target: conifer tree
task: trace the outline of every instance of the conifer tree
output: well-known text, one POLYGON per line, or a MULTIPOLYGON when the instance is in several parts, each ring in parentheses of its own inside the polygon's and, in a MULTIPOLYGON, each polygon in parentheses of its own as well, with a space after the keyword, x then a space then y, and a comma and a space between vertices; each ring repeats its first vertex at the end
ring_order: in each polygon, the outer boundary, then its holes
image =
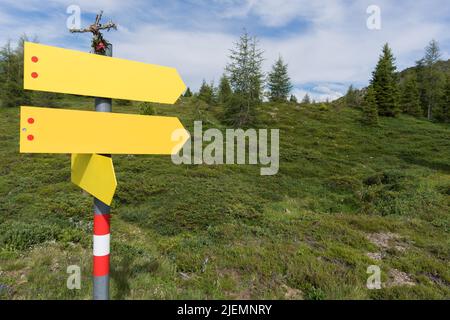
POLYGON ((351 108, 355 108, 359 107, 358 94, 358 92, 354 89, 353 85, 350 85, 346 94, 345 99, 347 106, 351 108))
POLYGON ((207 84, 205 80, 203 80, 202 84, 199 90, 198 97, 199 99, 204 101, 209 104, 212 104, 214 100, 214 90, 212 86, 207 84))
POLYGON ((422 112, 420 104, 420 96, 417 81, 417 76, 414 74, 405 79, 405 80, 401 87, 401 96, 400 105, 403 112, 410 115, 418 117, 421 116, 422 112))
POLYGON ((188 86, 184 94, 184 97, 189 98, 187 97, 192 97, 192 92, 188 86))
POLYGON ((288 65, 284 63, 282 57, 280 56, 273 66, 271 71, 268 76, 269 100, 273 102, 283 102, 287 101, 289 94, 293 87, 290 80, 288 73, 288 65))
POLYGON ((423 106, 426 111, 427 117, 430 121, 433 117, 433 109, 438 107, 442 93, 443 87, 445 82, 445 78, 442 72, 437 67, 437 62, 440 61, 441 55, 439 46, 436 40, 432 40, 425 49, 425 56, 417 62, 417 68, 419 75, 421 95, 423 106))
POLYGON ((236 102, 234 106, 228 103, 225 109, 224 118, 225 122, 236 127, 240 127, 245 126, 253 122, 256 117, 256 111, 262 100, 262 92, 264 76, 262 70, 263 52, 258 46, 258 42, 256 38, 251 36, 245 31, 239 40, 230 51, 230 61, 226 67, 227 75, 230 82, 234 97, 230 100, 236 102))
POLYGON ((297 97, 294 95, 292 93, 289 100, 292 104, 293 103, 297 104, 298 102, 297 97))
POLYGON ((218 99, 219 103, 226 104, 232 94, 232 91, 229 80, 225 74, 223 74, 220 80, 220 81, 218 89, 218 99))
POLYGON ((387 42, 383 47, 382 54, 373 73, 371 84, 375 94, 379 115, 388 116, 396 116, 399 110, 399 95, 395 63, 395 59, 387 42))
POLYGON ((309 95, 307 92, 302 100, 302 104, 311 104, 311 100, 309 95))
POLYGON ((362 118, 363 123, 371 125, 375 125, 378 124, 378 114, 376 97, 376 93, 373 87, 370 85, 367 89, 366 95, 364 96, 363 105, 362 103, 363 111, 363 120, 362 118))

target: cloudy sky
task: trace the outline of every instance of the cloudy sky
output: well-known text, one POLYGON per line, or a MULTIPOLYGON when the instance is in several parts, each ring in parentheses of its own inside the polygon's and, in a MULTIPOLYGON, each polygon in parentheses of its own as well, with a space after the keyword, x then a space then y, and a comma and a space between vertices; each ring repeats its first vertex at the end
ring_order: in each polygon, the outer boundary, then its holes
POLYGON ((81 23, 84 27, 92 22, 97 11, 103 9, 105 18, 114 20, 119 26, 119 30, 105 34, 105 38, 114 44, 114 56, 139 61, 176 67, 188 86, 196 90, 203 79, 217 83, 227 62, 228 51, 245 28, 253 35, 257 36, 265 53, 265 71, 269 70, 272 63, 280 54, 288 64, 291 78, 295 86, 294 93, 301 99, 307 91, 316 100, 332 99, 341 96, 350 84, 361 87, 366 85, 384 42, 389 42, 397 59, 398 68, 403 69, 410 66, 423 55, 423 49, 432 38, 440 43, 444 60, 450 58, 450 2, 446 0, 284 0, 191 0, 183 1, 167 0, 163 1, 139 0, 62 0, 34 1, 0 0, 0 41, 3 45, 8 39, 15 40, 21 34, 36 35, 41 43, 85 51, 90 51, 89 35, 70 34, 67 28, 68 10, 69 5, 78 5, 81 10, 81 23), (366 11, 370 5, 377 5, 381 11, 381 30, 372 30, 367 27, 367 20, 371 14, 366 11))

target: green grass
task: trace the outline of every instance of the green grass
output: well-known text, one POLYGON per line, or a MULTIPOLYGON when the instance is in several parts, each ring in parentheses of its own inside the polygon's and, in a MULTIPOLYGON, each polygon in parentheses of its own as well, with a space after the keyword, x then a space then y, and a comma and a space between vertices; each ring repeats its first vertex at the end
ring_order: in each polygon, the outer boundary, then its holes
MULTIPOLYGON (((113 156, 119 186, 112 206, 111 297, 117 299, 243 299, 247 298, 276 299, 450 299, 450 218, 450 129, 448 125, 435 124, 409 117, 383 118, 379 127, 366 127, 361 124, 359 111, 345 108, 267 104, 263 106, 257 127, 280 128, 280 172, 274 176, 259 176, 259 166, 243 165, 208 166, 204 165, 173 165, 169 156, 113 156), (382 269, 382 280, 389 284, 389 271, 395 269, 408 274, 416 286, 387 286, 380 290, 368 290, 366 268, 374 263, 382 269), (379 248, 367 239, 367 234, 395 233, 404 250, 379 248), (383 252, 383 259, 378 262, 367 256, 368 252, 383 252)), ((0 109, 0 289, 0 299, 91 299, 92 198, 70 183, 70 159, 69 155, 23 154, 18 153, 19 109, 0 109), (66 268, 72 264, 80 265, 82 272, 82 290, 68 290, 66 268)), ((204 128, 213 127, 224 128, 218 119, 220 108, 207 106, 192 99, 185 99, 174 106, 156 106, 156 114, 178 116, 188 129, 193 130, 193 120, 203 120, 204 128)), ((58 102, 62 107, 91 110, 93 103, 90 99, 70 97, 58 102)), ((137 113, 139 109, 135 106, 114 106, 114 112, 137 113)))

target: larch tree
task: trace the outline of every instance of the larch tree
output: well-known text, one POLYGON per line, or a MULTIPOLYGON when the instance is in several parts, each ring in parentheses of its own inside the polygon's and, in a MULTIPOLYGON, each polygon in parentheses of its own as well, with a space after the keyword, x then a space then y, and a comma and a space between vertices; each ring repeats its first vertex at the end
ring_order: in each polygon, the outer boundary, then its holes
POLYGON ((257 107, 261 104, 264 82, 264 75, 262 71, 263 52, 258 46, 258 41, 255 37, 251 37, 245 30, 239 40, 230 51, 229 62, 226 67, 227 76, 230 82, 234 97, 226 104, 224 115, 224 121, 236 127, 243 127, 248 125, 256 119, 257 107))
POLYGON ((432 40, 425 49, 425 54, 423 58, 417 62, 417 67, 419 74, 419 85, 421 92, 422 102, 426 111, 427 117, 429 120, 433 119, 433 110, 438 107, 442 93, 443 88, 445 81, 444 73, 437 68, 437 64, 440 60, 441 56, 439 45, 437 41, 432 40))

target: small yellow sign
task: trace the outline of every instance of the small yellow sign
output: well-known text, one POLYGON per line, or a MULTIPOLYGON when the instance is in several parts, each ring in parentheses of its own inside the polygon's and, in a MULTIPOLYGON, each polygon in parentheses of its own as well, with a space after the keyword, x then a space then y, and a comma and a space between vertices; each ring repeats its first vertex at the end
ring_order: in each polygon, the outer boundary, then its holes
POLYGON ((143 63, 49 46, 28 42, 24 43, 24 89, 111 98, 155 102, 160 103, 173 104, 185 90, 186 86, 175 68, 143 63))
POLYGON ((71 161, 71 181, 78 186, 104 203, 110 205, 112 201, 117 185, 113 164, 111 157, 95 154, 72 154, 71 161))
POLYGON ((184 128, 178 118, 172 117, 138 115, 71 110, 22 106, 20 124, 20 153, 45 153, 118 154, 153 154, 168 155, 177 153, 189 138, 189 133, 184 128))

